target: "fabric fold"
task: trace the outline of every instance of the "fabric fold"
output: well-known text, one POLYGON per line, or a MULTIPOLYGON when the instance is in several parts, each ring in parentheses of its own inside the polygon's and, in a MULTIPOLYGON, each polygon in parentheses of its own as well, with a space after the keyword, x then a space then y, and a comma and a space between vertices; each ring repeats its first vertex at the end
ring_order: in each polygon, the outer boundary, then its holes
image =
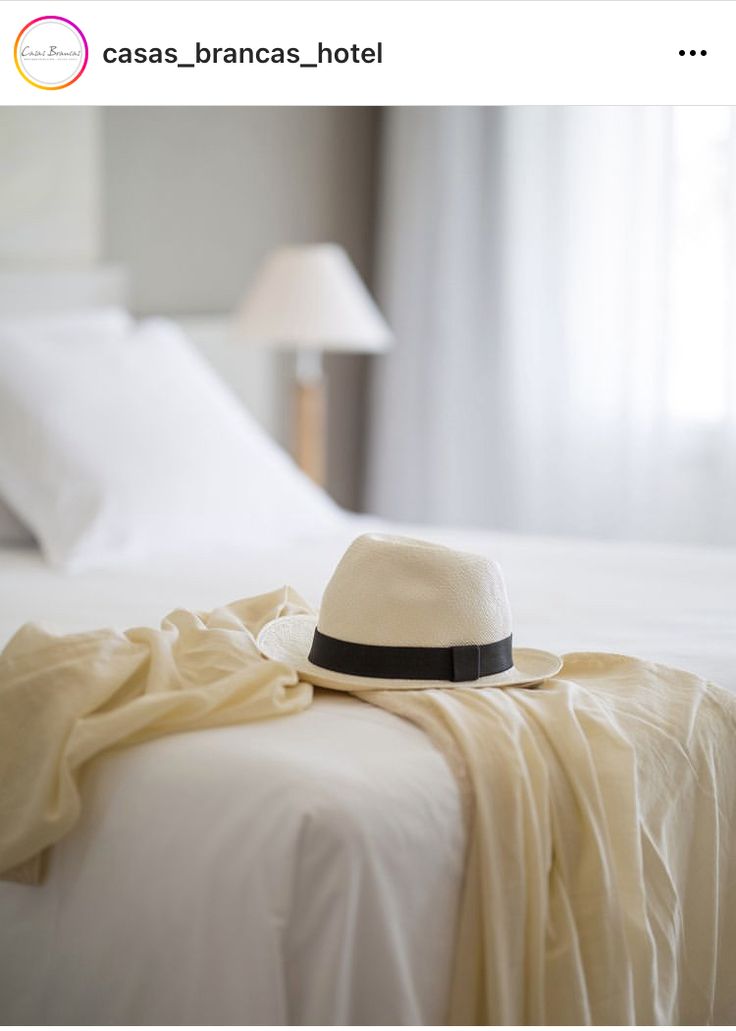
POLYGON ((110 629, 61 636, 33 623, 20 628, 0 655, 0 875, 32 883, 41 875, 40 854, 72 829, 80 810, 79 779, 86 764, 106 750, 129 745, 166 734, 250 721, 301 711, 311 703, 313 689, 285 665, 261 658, 254 638, 265 623, 277 617, 312 611, 292 588, 285 587, 270 593, 236 602, 206 614, 177 609, 165 617, 159 629, 139 627, 123 632, 110 629))
MULTIPOLYGON (((362 691, 357 697, 416 723, 445 755, 462 791, 468 846, 456 939, 449 1018, 452 1024, 703 1024, 732 1022, 736 1010, 736 697, 692 674, 620 655, 577 653, 566 656, 560 675, 536 688, 472 688, 362 691)), ((300 712, 312 702, 312 690, 289 665, 262 658, 254 642, 261 627, 275 618, 309 613, 309 607, 290 587, 203 613, 175 609, 157 629, 103 630, 61 637, 35 624, 20 629, 0 655, 0 873, 30 883, 39 875, 41 854, 73 828, 80 809, 79 781, 86 764, 107 751, 161 735, 300 712)))
POLYGON ((462 788, 470 836, 458 926, 450 1014, 451 1024, 630 1024, 727 1023, 736 1016, 736 991, 730 971, 736 968, 736 697, 686 672, 618 655, 580 653, 567 655, 559 677, 538 688, 428 690, 363 692, 363 699, 416 722, 446 754, 462 788))

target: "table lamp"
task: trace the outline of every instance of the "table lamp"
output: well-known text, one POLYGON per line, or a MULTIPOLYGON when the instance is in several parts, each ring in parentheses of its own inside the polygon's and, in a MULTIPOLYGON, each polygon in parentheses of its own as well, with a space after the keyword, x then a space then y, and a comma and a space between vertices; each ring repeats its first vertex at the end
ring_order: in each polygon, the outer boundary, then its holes
POLYGON ((248 342, 294 351, 296 356, 296 383, 294 451, 300 467, 318 483, 324 485, 326 462, 326 415, 322 352, 378 353, 388 349, 393 339, 390 329, 343 248, 334 244, 282 246, 268 256, 258 272, 240 307, 236 324, 238 337, 248 342))

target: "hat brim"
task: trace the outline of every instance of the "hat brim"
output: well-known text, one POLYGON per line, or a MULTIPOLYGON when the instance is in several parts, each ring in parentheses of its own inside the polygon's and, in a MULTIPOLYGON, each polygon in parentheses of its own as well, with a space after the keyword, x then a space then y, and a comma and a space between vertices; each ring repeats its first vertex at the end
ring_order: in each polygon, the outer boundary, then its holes
POLYGON ((265 625, 258 636, 257 647, 266 658, 285 663, 295 669, 304 680, 316 686, 343 691, 390 690, 413 690, 429 688, 449 688, 461 686, 484 687, 500 687, 531 686, 555 676, 562 669, 563 661, 560 656, 543 650, 524 648, 513 648, 514 665, 508 670, 472 681, 457 683, 450 681, 429 681, 364 677, 336 672, 313 664, 308 658, 317 622, 315 616, 297 615, 278 618, 265 625))

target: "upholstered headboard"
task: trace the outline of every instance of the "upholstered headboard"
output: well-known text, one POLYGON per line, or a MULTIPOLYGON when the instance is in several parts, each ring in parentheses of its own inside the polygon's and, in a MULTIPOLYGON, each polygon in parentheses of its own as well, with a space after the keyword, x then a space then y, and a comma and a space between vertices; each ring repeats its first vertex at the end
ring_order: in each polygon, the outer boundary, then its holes
POLYGON ((125 305, 127 298, 127 277, 123 267, 111 265, 97 265, 81 268, 16 271, 0 271, 0 318, 9 316, 41 314, 113 304, 125 305))

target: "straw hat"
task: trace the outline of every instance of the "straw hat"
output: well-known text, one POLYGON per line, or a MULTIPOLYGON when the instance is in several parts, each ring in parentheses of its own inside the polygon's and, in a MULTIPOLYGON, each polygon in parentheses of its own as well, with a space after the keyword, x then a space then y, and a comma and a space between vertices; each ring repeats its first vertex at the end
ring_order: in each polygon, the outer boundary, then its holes
POLYGON ((546 651, 512 647, 510 607, 500 566, 489 558, 403 537, 368 534, 358 537, 345 552, 325 590, 319 617, 287 616, 268 623, 258 636, 258 649, 267 657, 293 666, 305 680, 315 685, 339 690, 404 689, 463 686, 486 687, 531 686, 556 675, 562 667, 562 658, 546 651))

